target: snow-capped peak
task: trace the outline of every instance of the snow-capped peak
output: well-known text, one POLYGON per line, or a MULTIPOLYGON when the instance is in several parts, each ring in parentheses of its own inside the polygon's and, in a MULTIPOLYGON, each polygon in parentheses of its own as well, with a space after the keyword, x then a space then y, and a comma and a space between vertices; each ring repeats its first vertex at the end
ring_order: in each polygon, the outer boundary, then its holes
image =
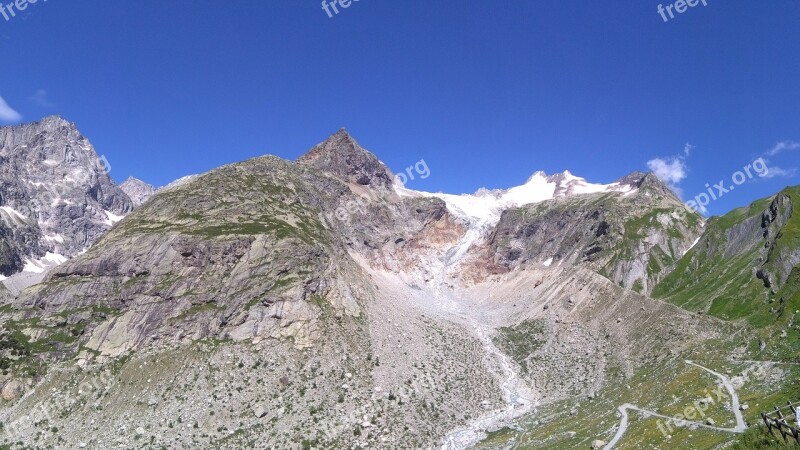
POLYGON ((496 224, 504 210, 562 197, 608 192, 617 192, 627 195, 632 194, 636 188, 628 184, 617 183, 607 184, 599 184, 589 183, 583 178, 574 175, 568 171, 549 176, 544 171, 537 171, 524 184, 504 190, 490 190, 483 188, 472 194, 455 195, 442 193, 431 193, 410 190, 399 186, 394 187, 398 194, 408 196, 419 195, 443 199, 452 213, 463 218, 469 222, 489 226, 496 224))

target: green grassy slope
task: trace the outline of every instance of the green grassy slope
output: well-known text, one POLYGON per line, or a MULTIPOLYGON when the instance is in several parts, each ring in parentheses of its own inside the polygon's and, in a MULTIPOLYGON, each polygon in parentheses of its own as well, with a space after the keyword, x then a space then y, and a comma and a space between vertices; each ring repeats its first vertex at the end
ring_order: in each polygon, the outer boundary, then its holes
POLYGON ((652 297, 664 299, 690 310, 701 311, 726 320, 746 319, 751 326, 760 327, 772 324, 776 321, 775 303, 780 297, 776 292, 786 281, 778 266, 788 255, 797 253, 800 248, 800 215, 788 211, 789 219, 783 226, 772 225, 764 227, 762 215, 771 208, 781 196, 791 199, 791 205, 800 205, 800 186, 784 190, 776 197, 759 200, 747 207, 735 210, 723 216, 710 219, 698 244, 677 263, 675 267, 654 289, 652 297), (759 270, 772 275, 768 283, 758 276, 759 270))

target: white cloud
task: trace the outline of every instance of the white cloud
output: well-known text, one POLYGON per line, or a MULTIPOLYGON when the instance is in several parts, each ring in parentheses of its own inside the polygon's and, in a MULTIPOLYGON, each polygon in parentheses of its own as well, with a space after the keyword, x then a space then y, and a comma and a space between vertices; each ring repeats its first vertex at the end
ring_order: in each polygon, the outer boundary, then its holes
POLYGON ((770 150, 765 154, 768 156, 774 156, 784 151, 800 149, 800 143, 790 140, 786 140, 788 141, 783 141, 779 142, 770 150))
POLYGON ((39 106, 47 109, 51 109, 56 108, 54 104, 48 100, 47 96, 47 92, 43 89, 39 89, 36 93, 29 98, 33 103, 39 106))
POLYGON ((790 140, 778 141, 770 150, 769 150, 763 154, 761 158, 768 168, 768 172, 761 177, 768 179, 777 178, 792 178, 797 174, 798 169, 793 167, 787 168, 783 168, 772 164, 770 159, 767 157, 772 157, 784 152, 800 149, 800 143, 790 140))
POLYGON ((23 118, 18 112, 11 108, 0 95, 0 121, 10 123, 14 123, 19 121, 23 118))
POLYGON ((647 166, 654 174, 667 183, 678 185, 687 175, 686 165, 684 160, 680 158, 656 158, 647 162, 647 166))
POLYGON ((778 166, 767 164, 768 170, 762 177, 767 179, 780 177, 783 178, 790 178, 794 177, 797 173, 797 168, 791 168, 785 169, 778 166))
POLYGON ((650 171, 667 184, 680 196, 682 191, 679 185, 688 175, 688 168, 685 160, 690 156, 695 147, 687 142, 681 155, 663 158, 655 158, 648 161, 647 165, 650 171))
POLYGON ((695 146, 692 145, 688 143, 686 143, 684 149, 684 158, 688 158, 693 150, 695 149, 695 146))

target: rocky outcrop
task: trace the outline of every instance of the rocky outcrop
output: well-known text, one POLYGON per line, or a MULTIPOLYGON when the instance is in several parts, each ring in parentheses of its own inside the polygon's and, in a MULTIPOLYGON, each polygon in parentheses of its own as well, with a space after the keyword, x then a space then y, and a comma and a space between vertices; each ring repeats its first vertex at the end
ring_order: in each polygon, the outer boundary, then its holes
POLYGON ((132 210, 133 204, 126 194, 117 187, 108 175, 110 168, 106 160, 98 156, 91 144, 77 129, 76 125, 57 117, 48 117, 40 122, 16 126, 0 127, 0 275, 9 275, 21 270, 25 260, 42 258, 47 251, 72 257, 84 250, 98 239, 118 217, 123 216, 132 210))
POLYGON ((787 280, 791 272, 800 262, 800 238, 797 234, 797 225, 800 220, 796 215, 795 210, 800 200, 797 190, 789 190, 778 195, 770 205, 769 209, 762 214, 762 225, 765 242, 764 246, 768 248, 764 269, 764 281, 769 284, 775 282, 779 287, 787 280))

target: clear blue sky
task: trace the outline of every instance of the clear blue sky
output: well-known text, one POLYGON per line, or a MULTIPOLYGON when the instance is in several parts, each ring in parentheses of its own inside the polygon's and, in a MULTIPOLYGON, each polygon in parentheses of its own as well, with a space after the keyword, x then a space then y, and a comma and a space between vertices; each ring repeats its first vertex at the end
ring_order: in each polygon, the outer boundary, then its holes
POLYGON ((471 192, 482 186, 497 188, 520 184, 535 171, 559 172, 567 169, 594 182, 609 182, 634 170, 647 170, 648 162, 659 156, 673 169, 686 169, 679 185, 687 199, 704 190, 705 183, 717 183, 783 141, 785 149, 768 159, 780 175, 747 183, 708 206, 716 214, 800 182, 792 169, 800 165, 800 120, 800 3, 795 0, 749 1, 709 0, 665 23, 657 11, 660 0, 594 1, 484 1, 360 0, 330 19, 317 0, 161 1, 42 0, 8 22, 0 15, 0 97, 27 122, 55 113, 75 122, 110 161, 117 181, 132 175, 157 185, 230 162, 268 153, 292 159, 343 126, 397 172, 424 157, 432 176, 409 186, 430 191, 471 192), (694 147, 688 159, 671 161, 689 142, 694 147))

